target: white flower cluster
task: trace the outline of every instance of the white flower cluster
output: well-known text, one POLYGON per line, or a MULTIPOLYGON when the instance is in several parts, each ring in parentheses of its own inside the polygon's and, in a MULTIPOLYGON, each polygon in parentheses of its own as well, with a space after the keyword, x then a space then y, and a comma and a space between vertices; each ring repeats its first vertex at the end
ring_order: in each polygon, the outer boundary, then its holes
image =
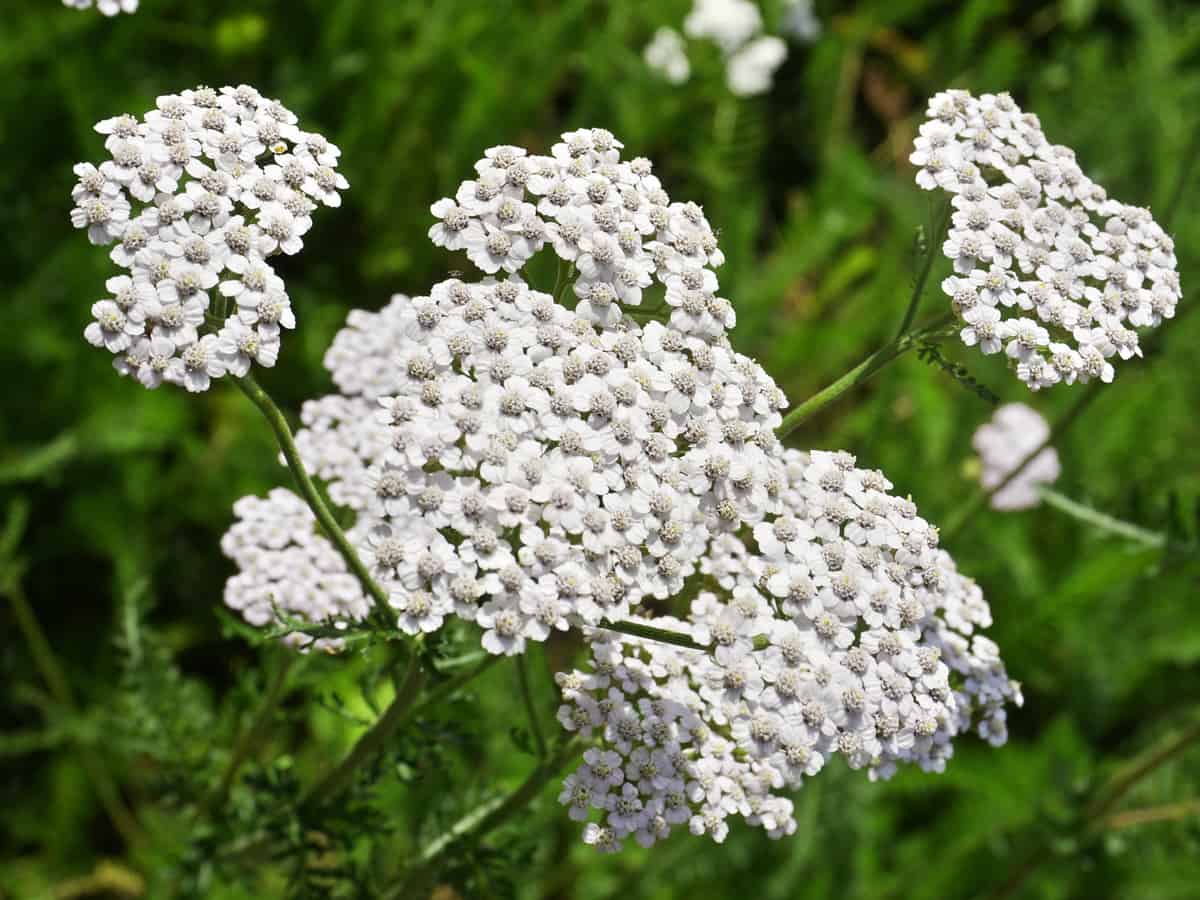
MULTIPOLYGON (((265 499, 249 496, 241 498, 233 507, 238 520, 222 538, 221 548, 238 566, 240 571, 226 582, 225 603, 242 614, 248 623, 257 627, 278 623, 289 617, 311 624, 335 622, 340 628, 365 617, 371 607, 356 577, 348 571, 342 558, 330 542, 320 534, 316 521, 304 501, 288 490, 276 488, 265 499)), ((342 646, 340 639, 323 637, 315 640, 299 632, 285 636, 285 643, 300 648, 337 652, 342 646)))
POLYGON ((621 143, 603 128, 565 133, 548 156, 532 156, 520 147, 500 146, 489 149, 476 165, 477 177, 462 183, 453 199, 442 199, 431 207, 439 222, 428 232, 435 245, 465 251, 470 261, 485 273, 516 273, 546 245, 578 275, 573 284, 579 315, 606 328, 619 324, 626 309, 641 306, 646 292, 656 282, 664 288, 673 330, 709 340, 721 337, 736 321, 730 302, 717 296, 718 281, 713 269, 725 261, 712 229, 698 204, 672 202, 646 159, 620 160, 621 143))
POLYGON ((109 297, 94 304, 85 339, 114 353, 116 370, 153 389, 166 380, 196 391, 206 390, 215 376, 246 374, 253 363, 272 367, 278 355, 281 329, 296 325, 284 282, 267 261, 274 253, 297 254, 317 205, 338 206, 347 180, 335 170, 340 150, 320 135, 299 130, 296 116, 277 101, 265 99, 251 86, 202 88, 157 98, 156 108, 140 119, 125 114, 96 124, 111 158, 98 166, 88 163, 77 164, 71 221, 97 245, 115 244, 110 259, 128 272, 106 281, 109 297))
MULTIPOLYGON (((1046 441, 1050 434, 1050 426, 1038 412, 1024 404, 1014 403, 1001 406, 995 412, 991 420, 978 428, 972 438, 972 444, 979 455, 982 466, 981 483, 985 489, 992 490, 1002 483, 1027 455, 1046 441)), ((1033 458, 1012 481, 993 494, 990 501, 993 508, 1000 510, 1018 510, 1032 508, 1040 503, 1039 488, 1054 482, 1062 472, 1056 448, 1046 447, 1033 458)))
POLYGON ((139 0, 62 0, 64 6, 78 10, 86 10, 95 6, 102 15, 111 17, 121 13, 134 13, 138 10, 139 0))
POLYGON ((724 840, 728 816, 739 815, 776 837, 795 831, 791 802, 773 791, 796 787, 837 753, 853 768, 868 768, 872 777, 888 777, 901 762, 940 772, 951 755, 953 737, 971 728, 996 745, 1006 740, 1005 703, 1021 703, 1019 686, 1007 677, 994 643, 973 631, 990 624, 990 613, 977 586, 960 575, 911 501, 891 496, 882 473, 859 470, 850 454, 785 452, 786 486, 779 497, 785 513, 759 522, 745 540, 727 533, 714 540, 703 565, 707 582, 726 596, 702 591, 692 603, 687 622, 659 617, 645 622, 691 635, 707 652, 621 635, 592 639, 592 671, 559 674, 564 701, 558 716, 564 728, 601 741, 565 783, 560 799, 581 822, 598 809, 603 822, 588 824, 583 838, 603 850, 617 850, 629 835, 648 847, 685 822, 693 833, 724 840))
POLYGON ((954 262, 955 274, 942 283, 963 323, 962 340, 988 354, 1004 351, 1022 381, 1035 390, 1061 383, 1113 380, 1113 360, 1141 355, 1136 328, 1158 326, 1163 319, 1172 317, 1181 294, 1173 242, 1147 211, 1113 200, 1081 171, 1070 148, 1049 143, 1035 115, 1023 113, 1007 94, 975 96, 956 89, 933 96, 910 159, 919 169, 916 183, 928 190, 940 189, 952 195, 952 224, 942 252, 954 262))
MULTIPOLYGON (((421 297, 396 296, 380 313, 353 312, 325 357, 340 392, 305 404, 297 446, 334 501, 356 514, 351 538, 392 605, 398 628, 411 635, 438 630, 451 615, 478 625, 488 652, 513 655, 556 631, 580 628, 591 643, 595 672, 561 674, 563 726, 599 740, 562 794, 577 819, 601 809, 604 823, 588 825, 585 840, 611 850, 631 835, 649 845, 678 823, 721 840, 734 813, 778 836, 794 831, 790 802, 774 792, 798 784, 836 753, 882 777, 904 761, 939 770, 952 752, 951 738, 972 727, 997 744, 1005 738, 1005 703, 1021 701, 991 642, 973 632, 991 623, 981 593, 937 546, 937 534, 879 473, 859 470, 848 453, 784 451, 776 436, 785 397, 756 362, 729 349, 709 267, 721 254, 698 206, 670 203, 643 163, 621 164, 608 131, 569 133, 545 161, 508 146, 487 151, 477 179, 438 206, 433 241, 465 250, 488 271, 510 273, 472 283, 452 277, 421 297), (614 302, 595 304, 596 284, 615 289, 623 265, 646 260, 667 289, 705 296, 696 316, 671 302, 671 324, 638 324, 614 302), (581 277, 574 312, 514 274, 540 246, 569 239, 581 277), (624 636, 639 626, 669 630, 702 650, 624 636), (487 247, 494 234, 512 235, 513 245, 487 247)), ((293 569, 307 585, 345 573, 288 494, 247 501, 225 544, 241 569, 226 597, 253 622, 270 621, 276 606, 307 622, 348 622, 367 614, 361 593, 347 590, 332 599, 310 596, 292 582, 293 569)))
POLYGON ((761 519, 780 487, 768 477, 784 397, 753 360, 657 324, 604 331, 512 277, 473 285, 451 279, 407 305, 394 328, 402 337, 392 348, 400 382, 394 395, 383 399, 380 420, 391 426, 388 453, 368 471, 368 514, 381 522, 364 551, 401 614, 400 627, 410 632, 435 630, 451 612, 484 628, 483 647, 494 653, 521 653, 527 639, 545 640, 551 631, 625 617, 643 599, 668 599, 697 571, 711 537, 761 519))
MULTIPOLYGON (((775 71, 787 57, 787 44, 777 36, 764 34, 762 15, 757 5, 749 0, 696 0, 683 25, 684 33, 690 38, 710 41, 719 48, 725 60, 727 84, 732 93, 741 97, 764 93, 770 88, 775 71)), ((673 84, 685 83, 691 72, 683 38, 675 29, 663 27, 658 29, 643 53, 647 65, 673 84)), ((783 29, 801 40, 812 41, 820 33, 820 25, 814 17, 810 0, 790 0, 784 11, 783 29)))

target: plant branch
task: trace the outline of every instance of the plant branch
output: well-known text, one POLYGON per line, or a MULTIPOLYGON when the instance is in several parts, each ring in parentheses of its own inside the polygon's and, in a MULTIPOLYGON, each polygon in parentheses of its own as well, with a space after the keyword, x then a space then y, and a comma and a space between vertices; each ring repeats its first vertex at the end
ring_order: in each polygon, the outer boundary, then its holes
POLYGON ((414 651, 395 697, 380 719, 362 736, 339 766, 330 772, 306 794, 300 805, 321 805, 343 790, 355 770, 377 754, 397 730, 421 711, 436 705, 500 661, 504 657, 489 654, 472 667, 464 668, 455 675, 436 684, 417 699, 424 678, 421 674, 418 654, 414 651))
POLYGON ((544 787, 582 749, 583 741, 572 739, 561 745, 553 755, 539 764, 519 787, 503 799, 497 798, 486 802, 470 812, 424 848, 412 864, 403 880, 392 890, 383 894, 385 900, 421 897, 421 891, 435 874, 443 858, 453 849, 469 841, 476 843, 487 834, 502 825, 537 798, 544 787))
POLYGON ((388 609, 388 594, 372 577, 346 536, 309 475, 297 448, 291 430, 283 413, 268 394, 250 374, 233 380, 258 408, 271 426, 284 457, 301 493, 324 532, 368 594, 372 597, 377 611, 388 609))
POLYGON ((341 763, 327 773, 301 798, 300 805, 318 808, 326 804, 347 787, 357 770, 376 756, 400 727, 409 717, 423 680, 423 676, 418 653, 413 651, 409 658, 407 669, 392 701, 381 717, 361 736, 341 763))
POLYGON ((788 412, 775 432, 778 438, 785 439, 802 423, 816 413, 835 401, 852 388, 864 382, 885 366, 916 346, 920 338, 942 327, 952 319, 952 314, 947 314, 936 319, 916 331, 902 333, 877 350, 835 381, 788 412))
POLYGON ((1039 492, 1043 500, 1049 505, 1087 524, 1102 530, 1137 542, 1153 548, 1165 548, 1168 543, 1167 536, 1134 524, 1118 519, 1072 499, 1052 489, 1043 487, 1039 492))
POLYGON ((1151 807, 1129 810, 1111 815, 1101 822, 1102 830, 1118 830, 1139 825, 1165 821, 1173 821, 1200 814, 1200 800, 1191 800, 1151 807))
POLYGON ((595 627, 604 630, 612 631, 654 641, 706 652, 711 650, 710 646, 700 644, 688 635, 681 633, 641 623, 637 623, 623 620, 615 621, 605 620, 595 627))
MULTIPOLYGON (((1197 722, 1168 739, 1157 749, 1125 770, 1115 775, 1099 789, 1085 811, 1079 830, 1083 838, 1094 837, 1108 829, 1126 827, 1144 822, 1178 818, 1200 810, 1200 801, 1110 815, 1114 806, 1140 782, 1178 754, 1200 740, 1200 722, 1197 722), (1190 806, 1185 811, 1179 808, 1186 805, 1190 806)), ((1051 843, 1046 841, 1035 851, 1002 883, 986 895, 987 900, 1002 900, 1015 895, 1034 872, 1055 857, 1051 843)))
POLYGON ((1094 821, 1103 819, 1124 796, 1146 777, 1193 744, 1200 742, 1200 720, 1163 742, 1159 747, 1124 771, 1117 774, 1098 792, 1096 800, 1088 807, 1088 818, 1094 821))
POLYGON ((239 738, 209 806, 214 807, 220 805, 229 793, 241 766, 250 755, 258 741, 269 725, 271 717, 281 700, 285 695, 288 676, 299 655, 294 651, 286 649, 261 705, 251 725, 239 738))
POLYGON ((897 341, 909 331, 921 301, 935 258, 939 255, 940 247, 951 217, 951 204, 945 203, 942 207, 932 232, 929 237, 921 269, 914 283, 913 290, 903 319, 896 335, 897 341))
MULTIPOLYGON (((8 571, 0 590, 8 595, 18 626, 33 659, 34 664, 56 702, 65 709, 73 713, 78 711, 70 683, 62 669, 23 589, 18 571, 8 571)), ((142 840, 143 831, 133 812, 126 804, 117 785, 101 760, 86 746, 80 747, 79 759, 105 811, 115 828, 127 845, 133 846, 142 840)), ((16 561, 9 564, 16 567, 16 561)))

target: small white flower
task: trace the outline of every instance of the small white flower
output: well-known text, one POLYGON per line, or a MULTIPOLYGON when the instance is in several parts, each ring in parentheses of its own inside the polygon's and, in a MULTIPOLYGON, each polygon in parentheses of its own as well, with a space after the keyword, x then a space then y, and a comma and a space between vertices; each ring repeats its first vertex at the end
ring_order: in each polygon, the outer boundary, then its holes
MULTIPOLYGON (((971 442, 982 461, 982 485, 990 491, 1000 485, 1022 461, 1048 438, 1051 430, 1043 417, 1034 410, 1022 404, 1007 404, 998 408, 990 421, 976 430, 971 442)), ((1053 484, 1061 471, 1056 448, 1046 447, 1025 466, 1017 477, 991 496, 991 504, 995 509, 1014 510, 1035 507, 1040 501, 1038 490, 1043 485, 1053 484)))
POLYGON ((678 85, 687 81, 690 74, 690 67, 681 36, 672 28, 660 27, 655 33, 651 41, 642 52, 648 67, 661 74, 670 84, 678 85))

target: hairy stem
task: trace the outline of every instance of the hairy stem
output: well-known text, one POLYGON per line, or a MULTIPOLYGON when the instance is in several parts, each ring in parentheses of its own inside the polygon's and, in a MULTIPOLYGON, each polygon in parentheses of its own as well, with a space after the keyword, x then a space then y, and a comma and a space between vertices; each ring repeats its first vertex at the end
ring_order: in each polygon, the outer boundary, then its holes
POLYGON ((921 301, 934 261, 940 254, 940 247, 951 217, 951 204, 944 203, 929 237, 921 268, 915 281, 906 311, 896 335, 897 340, 904 336, 910 329, 921 301))
POLYGON ((1165 548, 1168 542, 1165 535, 1113 517, 1074 500, 1058 492, 1048 488, 1042 488, 1039 492, 1043 500, 1049 505, 1087 524, 1102 530, 1137 542, 1153 548, 1165 548))
POLYGON ((380 718, 361 736, 341 763, 324 775, 301 799, 301 806, 321 807, 341 793, 349 784, 360 767, 373 760, 413 711, 413 705, 420 691, 423 677, 418 654, 414 651, 410 656, 405 674, 391 703, 380 718))
POLYGON ((1123 797, 1141 781, 1174 757, 1200 740, 1200 722, 1196 722, 1177 734, 1168 738, 1148 755, 1125 770, 1116 774, 1098 793, 1096 801, 1089 807, 1088 814, 1090 819, 1094 821, 1103 819, 1123 797))
POLYGON ((584 744, 577 738, 565 743, 550 757, 542 761, 518 788, 505 798, 488 801, 470 812, 424 848, 411 866, 403 880, 392 890, 383 894, 384 898, 415 898, 423 896, 421 892, 435 875, 444 857, 452 850, 477 843, 487 834, 502 825, 538 797, 545 786, 569 762, 578 754, 584 744))
MULTIPOLYGON (((1115 775, 1098 790, 1086 810, 1079 830, 1083 838, 1094 837, 1108 829, 1126 827, 1146 821, 1157 821, 1169 818, 1178 818, 1200 809, 1194 805, 1185 810, 1178 809, 1185 804, 1175 804, 1173 808, 1164 807, 1153 810, 1137 810, 1115 815, 1111 814, 1113 807, 1135 786, 1175 756, 1200 740, 1200 722, 1197 722, 1167 740, 1143 759, 1115 775)), ((1055 857, 1050 842, 1043 842, 1009 877, 986 896, 988 900, 1003 900, 1016 895, 1031 875, 1055 857)))
POLYGON ((864 382, 885 366, 916 346, 920 338, 944 326, 953 318, 948 314, 935 319, 916 331, 902 333, 877 350, 835 381, 788 412, 775 432, 778 438, 785 439, 810 417, 835 401, 852 388, 864 382))
POLYGON ((1101 823, 1104 830, 1118 830, 1145 824, 1183 819, 1200 814, 1200 800, 1190 800, 1144 808, 1129 810, 1111 815, 1101 823))
POLYGON ((209 806, 214 807, 220 805, 228 794, 242 765, 250 755, 261 736, 268 728, 272 716, 279 703, 286 694, 286 687, 289 673, 297 660, 298 654, 290 650, 284 650, 282 658, 261 705, 251 725, 239 738, 209 806))
POLYGON ((265 417, 272 429, 289 468, 301 493, 324 532, 380 611, 388 608, 388 594, 372 577, 348 539, 311 478, 301 458, 285 416, 269 395, 250 374, 233 379, 265 417))
POLYGON ((710 647, 697 642, 689 635, 645 624, 621 620, 617 621, 606 620, 596 627, 607 630, 695 650, 710 651, 710 647))

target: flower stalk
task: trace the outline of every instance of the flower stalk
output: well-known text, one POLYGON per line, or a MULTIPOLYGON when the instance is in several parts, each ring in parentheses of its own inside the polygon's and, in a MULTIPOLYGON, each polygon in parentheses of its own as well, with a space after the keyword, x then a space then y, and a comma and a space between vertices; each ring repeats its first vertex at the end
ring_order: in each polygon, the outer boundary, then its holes
POLYGON ((323 531, 367 593, 373 600, 377 611, 387 610, 388 594, 372 577, 327 505, 306 469, 285 416, 270 396, 252 376, 248 374, 234 380, 239 387, 261 412, 273 431, 282 453, 302 496, 312 511, 323 531))
POLYGON ((863 383, 887 365, 918 345, 920 339, 940 329, 951 321, 952 316, 948 314, 937 318, 918 330, 902 332, 887 344, 877 350, 835 381, 788 412, 775 433, 781 440, 788 437, 805 421, 834 402, 851 389, 863 383))
POLYGON ((538 797, 543 789, 583 748, 584 742, 573 738, 564 743, 548 758, 539 763, 522 784, 506 797, 490 800, 468 813, 424 848, 413 862, 407 873, 394 889, 382 895, 388 900, 424 896, 421 892, 435 875, 444 858, 451 850, 477 843, 489 833, 504 824, 538 797))

